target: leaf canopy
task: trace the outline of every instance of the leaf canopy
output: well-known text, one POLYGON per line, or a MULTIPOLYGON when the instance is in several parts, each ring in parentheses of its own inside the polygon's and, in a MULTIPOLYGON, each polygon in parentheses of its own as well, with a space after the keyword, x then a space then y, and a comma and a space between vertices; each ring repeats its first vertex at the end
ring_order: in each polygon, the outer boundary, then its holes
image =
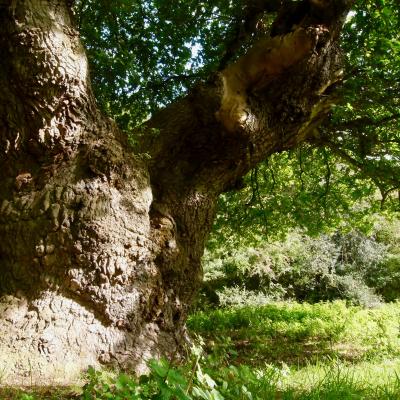
MULTIPOLYGON (((355 3, 347 18, 342 35, 342 45, 345 55, 343 80, 334 93, 336 103, 329 118, 316 131, 312 140, 293 150, 272 156, 244 179, 245 187, 243 191, 226 193, 221 196, 219 212, 215 227, 215 239, 239 232, 250 240, 278 234, 298 225, 313 233, 336 227, 351 219, 353 225, 368 227, 371 223, 370 215, 383 209, 390 213, 399 211, 400 143, 400 11, 397 0, 362 0, 355 3)), ((206 1, 182 0, 118 0, 110 1, 79 0, 75 6, 78 24, 88 52, 94 89, 99 104, 128 134, 156 111, 183 94, 198 81, 205 80, 226 62, 243 52, 256 36, 268 33, 274 14, 257 10, 258 1, 210 0, 206 1)), ((270 0, 269 4, 272 11, 275 2, 270 0)))

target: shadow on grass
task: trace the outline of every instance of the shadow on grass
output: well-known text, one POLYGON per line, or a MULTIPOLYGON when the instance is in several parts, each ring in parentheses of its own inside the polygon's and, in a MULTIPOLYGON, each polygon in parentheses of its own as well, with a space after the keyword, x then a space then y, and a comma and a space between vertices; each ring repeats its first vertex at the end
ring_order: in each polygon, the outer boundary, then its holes
POLYGON ((0 400, 34 400, 38 399, 55 400, 66 400, 81 399, 81 392, 78 388, 68 387, 37 386, 30 386, 25 388, 5 387, 0 387, 0 400))

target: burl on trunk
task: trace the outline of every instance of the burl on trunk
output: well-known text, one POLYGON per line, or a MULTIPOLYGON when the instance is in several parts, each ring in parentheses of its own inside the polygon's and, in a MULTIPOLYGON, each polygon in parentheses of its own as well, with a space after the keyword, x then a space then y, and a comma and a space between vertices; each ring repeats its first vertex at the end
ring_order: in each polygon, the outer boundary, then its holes
POLYGON ((293 32, 261 41, 245 56, 154 116, 142 129, 148 132, 138 152, 134 153, 115 124, 98 111, 90 86, 87 59, 72 20, 70 9, 64 0, 2 0, 0 6, 0 297, 0 383, 69 383, 89 365, 114 364, 143 372, 147 359, 161 355, 178 356, 186 335, 184 326, 189 307, 201 283, 202 274, 200 260, 212 224, 217 196, 268 155, 289 148, 306 139, 329 108, 329 102, 320 94, 337 79, 340 64, 340 54, 337 43, 346 1, 335 1, 335 11, 324 24, 310 17, 293 32))

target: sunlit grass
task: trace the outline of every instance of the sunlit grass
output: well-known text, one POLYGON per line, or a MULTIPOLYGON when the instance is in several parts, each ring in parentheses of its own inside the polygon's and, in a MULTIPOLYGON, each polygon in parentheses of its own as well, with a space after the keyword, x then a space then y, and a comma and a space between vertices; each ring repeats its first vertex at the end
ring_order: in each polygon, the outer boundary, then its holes
POLYGON ((331 303, 310 304, 288 303, 278 303, 257 307, 246 307, 198 312, 190 318, 188 325, 192 330, 204 337, 207 351, 211 353, 223 350, 228 363, 247 363, 255 366, 273 362, 283 362, 295 365, 301 365, 326 359, 357 361, 389 357, 400 355, 400 307, 399 303, 387 304, 375 309, 364 309, 353 306, 348 306, 342 300, 331 303))
POLYGON ((375 309, 366 309, 347 305, 343 300, 331 303, 310 304, 288 303, 275 303, 264 306, 232 308, 198 312, 190 317, 188 324, 196 349, 185 362, 178 365, 165 362, 153 365, 150 376, 144 380, 138 381, 132 376, 92 371, 87 378, 89 384, 79 391, 69 388, 31 388, 25 391, 17 389, 0 389, 0 399, 38 400, 43 399, 175 399, 246 400, 267 399, 302 400, 348 400, 352 399, 381 400, 400 399, 400 303, 387 304, 375 309), (169 397, 165 394, 169 390, 174 394, 169 397))

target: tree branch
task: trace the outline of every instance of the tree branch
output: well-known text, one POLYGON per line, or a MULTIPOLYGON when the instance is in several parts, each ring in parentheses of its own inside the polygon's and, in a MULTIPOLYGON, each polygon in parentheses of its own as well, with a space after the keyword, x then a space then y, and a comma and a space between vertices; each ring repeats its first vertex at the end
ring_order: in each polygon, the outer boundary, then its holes
POLYGON ((313 142, 316 144, 328 147, 332 152, 351 166, 352 166, 359 170, 364 176, 369 178, 373 180, 377 187, 381 187, 383 182, 391 186, 398 188, 400 185, 400 180, 388 176, 386 171, 382 171, 377 168, 372 171, 368 168, 367 168, 366 164, 359 161, 352 157, 342 149, 333 142, 326 139, 322 139, 317 142, 313 142))
MULTIPOLYGON (((155 188, 154 195, 160 199, 190 190, 212 193, 216 196, 232 187, 237 180, 273 153, 292 148, 308 139, 316 122, 321 115, 326 115, 329 107, 326 101, 327 96, 321 97, 321 91, 337 78, 337 72, 341 67, 341 55, 338 47, 339 35, 343 20, 342 15, 335 15, 323 29, 314 25, 302 27, 283 37, 265 38, 256 43, 247 54, 229 66, 229 70, 195 86, 188 94, 154 115, 142 128, 149 132, 139 144, 139 150, 150 155, 150 176, 155 188), (155 129, 161 133, 154 137, 149 133, 155 129), (226 117, 233 124, 225 124, 221 115, 226 117), (321 31, 324 38, 319 42, 321 31)), ((329 7, 336 7, 343 0, 329 2, 329 7)))
POLYGON ((346 121, 342 123, 336 124, 334 126, 335 129, 353 129, 351 128, 357 129, 365 127, 366 125, 373 126, 379 126, 388 122, 392 122, 400 117, 400 113, 396 114, 395 114, 385 117, 384 117, 378 120, 373 119, 369 117, 364 117, 355 119, 350 121, 346 121))
POLYGON ((320 199, 322 199, 324 204, 324 210, 326 213, 327 207, 327 197, 329 193, 330 189, 331 173, 331 169, 329 163, 329 158, 327 153, 325 149, 323 149, 324 157, 324 162, 326 167, 325 180, 325 188, 324 193, 321 194, 320 199))

